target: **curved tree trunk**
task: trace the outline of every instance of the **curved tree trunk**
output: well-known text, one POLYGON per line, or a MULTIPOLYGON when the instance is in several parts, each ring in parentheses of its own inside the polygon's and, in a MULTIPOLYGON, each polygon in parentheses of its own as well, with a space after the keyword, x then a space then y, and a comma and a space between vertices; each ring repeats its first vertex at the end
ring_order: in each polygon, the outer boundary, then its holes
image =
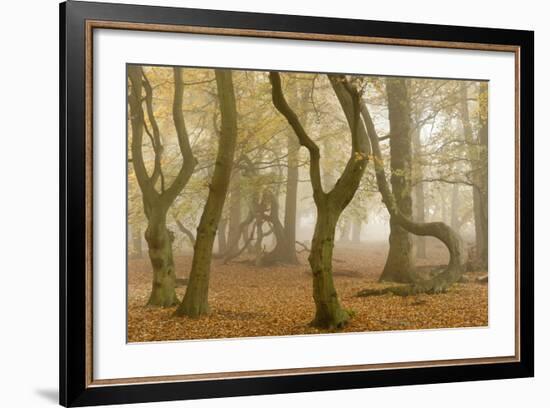
POLYGON ((390 188, 386 178, 383 159, 379 144, 379 139, 367 107, 363 102, 361 110, 373 151, 375 171, 378 188, 388 211, 396 223, 410 233, 421 236, 432 236, 443 242, 447 248, 450 255, 449 262, 446 269, 431 279, 421 281, 416 279, 409 285, 377 290, 367 290, 360 292, 358 296, 365 296, 376 295, 389 292, 401 295, 407 295, 415 293, 437 293, 444 292, 451 285, 461 278, 464 267, 464 254, 462 242, 459 235, 443 222, 436 222, 422 223, 414 222, 402 213, 390 188))
POLYGON ((318 146, 309 136, 303 127, 297 115, 288 104, 283 94, 280 75, 272 71, 269 76, 272 87, 272 99, 275 107, 286 119, 294 131, 301 145, 308 149, 310 160, 309 173, 313 192, 313 196, 317 209, 316 223, 309 260, 313 278, 313 297, 315 302, 316 310, 312 325, 326 329, 335 329, 344 326, 350 317, 349 313, 341 307, 333 281, 332 266, 332 259, 336 225, 342 212, 353 198, 358 188, 366 166, 370 152, 366 132, 360 120, 359 101, 360 96, 357 90, 348 83, 344 76, 328 76, 334 91, 346 116, 351 133, 352 144, 351 155, 341 176, 329 193, 324 192, 322 186, 320 164, 320 151, 318 146))
MULTIPOLYGON (((412 217, 411 178, 412 165, 410 121, 410 111, 408 93, 405 80, 401 78, 387 78, 386 83, 386 89, 388 104, 388 111, 390 126, 391 184, 396 203, 401 213, 407 217, 412 217)), ((412 282, 412 271, 414 266, 413 255, 413 243, 408 231, 401 226, 394 216, 390 214, 390 226, 389 251, 383 271, 380 277, 380 281, 389 281, 407 283, 412 282)))
POLYGON ((236 144, 237 136, 237 112, 231 70, 215 70, 219 102, 222 119, 222 127, 215 166, 206 203, 198 226, 191 271, 188 286, 182 302, 176 311, 176 315, 186 315, 192 317, 198 317, 209 313, 208 297, 209 281, 213 247, 217 229, 222 213, 228 189, 236 144))

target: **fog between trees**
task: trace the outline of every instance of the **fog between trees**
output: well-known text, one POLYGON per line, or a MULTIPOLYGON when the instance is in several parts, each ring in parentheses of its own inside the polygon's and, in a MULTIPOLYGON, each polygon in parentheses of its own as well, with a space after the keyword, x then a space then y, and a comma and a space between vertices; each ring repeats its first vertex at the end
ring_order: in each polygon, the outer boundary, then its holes
POLYGON ((487 211, 488 83, 479 81, 318 74, 128 65, 128 252, 130 258, 147 257, 150 271, 148 306, 173 307, 176 316, 198 317, 211 314, 216 305, 208 300, 212 264, 217 264, 222 274, 224 265, 247 263, 260 270, 281 265, 303 265, 307 253, 314 310, 310 321, 314 327, 331 330, 344 327, 355 315, 340 299, 334 281, 335 250, 346 248, 368 258, 369 250, 382 241, 389 245, 386 261, 378 279, 395 284, 359 291, 358 296, 436 294, 444 292, 463 279, 465 271, 487 271, 487 211), (443 242, 449 254, 447 265, 431 261, 426 239, 443 242), (179 256, 191 257, 190 269, 178 271, 173 258, 179 256), (176 288, 182 282, 186 287, 183 297, 177 295, 176 288), (419 263, 432 264, 428 269, 415 266, 419 263))

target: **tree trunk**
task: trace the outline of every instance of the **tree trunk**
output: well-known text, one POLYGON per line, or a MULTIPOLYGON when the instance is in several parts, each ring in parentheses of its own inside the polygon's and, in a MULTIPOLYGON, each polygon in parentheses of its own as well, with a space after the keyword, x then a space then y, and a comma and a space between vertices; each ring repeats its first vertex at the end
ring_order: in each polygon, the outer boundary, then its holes
POLYGON ((268 218, 272 226, 274 235, 276 239, 276 244, 273 250, 266 254, 262 258, 262 265, 271 265, 278 262, 289 263, 297 263, 295 247, 295 241, 287 241, 286 236, 287 231, 285 231, 284 227, 279 218, 279 206, 278 199, 271 191, 267 190, 264 194, 264 201, 269 204, 270 210, 268 218))
POLYGON ((228 238, 227 238, 229 250, 238 249, 242 231, 241 226, 241 176, 239 168, 234 168, 231 180, 231 185, 229 201, 230 206, 229 215, 229 223, 228 238))
POLYGON ((287 139, 288 161, 288 169, 286 185, 285 207, 284 224, 284 228, 285 254, 285 261, 292 264, 297 264, 298 260, 296 254, 295 244, 296 240, 297 200, 299 172, 299 145, 294 137, 289 135, 287 139))
POLYGON ((142 195, 144 210, 148 223, 145 236, 149 249, 149 255, 153 271, 152 290, 147 305, 167 307, 178 303, 175 291, 175 275, 172 248, 173 237, 166 227, 166 216, 168 210, 177 196, 183 189, 192 175, 196 162, 191 149, 183 115, 183 94, 184 88, 181 68, 174 68, 174 93, 172 109, 172 116, 183 161, 176 177, 169 187, 165 187, 161 164, 162 147, 160 133, 152 107, 152 88, 140 66, 130 65, 127 69, 131 87, 131 92, 128 97, 130 108, 130 121, 132 133, 131 149, 133 166, 142 195), (145 101, 148 117, 153 133, 151 141, 155 156, 154 170, 149 177, 143 158, 142 148, 145 119, 142 94, 145 85, 145 101), (157 191, 155 186, 160 177, 161 191, 157 191))
POLYGON ((153 306, 169 307, 178 303, 175 290, 176 284, 176 279, 173 259, 172 246, 172 237, 166 226, 166 212, 161 209, 159 210, 154 209, 150 215, 148 226, 145 232, 145 238, 148 244, 149 251, 149 255, 153 269, 153 277, 151 294, 147 304, 153 306))
POLYGON ((217 232, 218 250, 218 254, 222 255, 226 253, 227 247, 226 235, 227 223, 227 219, 223 217, 220 221, 217 232))
POLYGON ((333 329, 341 327, 346 323, 349 318, 348 312, 341 307, 337 295, 333 280, 332 267, 332 260, 335 236, 336 223, 340 214, 336 209, 330 208, 328 204, 318 206, 317 213, 317 220, 312 240, 311 251, 308 259, 310 264, 313 276, 313 296, 316 306, 316 312, 312 325, 318 327, 333 329))
MULTIPOLYGON (((391 182, 393 194, 400 212, 405 216, 411 218, 412 214, 411 181, 411 148, 410 111, 407 87, 404 79, 386 79, 386 85, 390 126, 391 176, 391 182)), ((413 244, 408 232, 390 215, 390 223, 389 252, 384 269, 379 281, 390 281, 408 283, 412 281, 413 257, 413 244)))
POLYGON ((351 224, 349 220, 349 219, 346 218, 342 220, 342 224, 340 234, 338 241, 341 243, 349 243, 350 239, 351 224))
POLYGON ((459 218, 458 209, 460 204, 459 201, 459 188, 458 184, 453 184, 452 190, 451 205, 451 220, 450 225, 453 230, 458 231, 459 227, 459 218))
MULTIPOLYGON (((414 196, 415 220, 420 223, 425 223, 425 202, 424 195, 423 170, 421 165, 417 165, 416 171, 417 179, 418 179, 414 187, 414 196)), ((423 259, 427 257, 426 252, 426 238, 421 236, 416 236, 416 256, 423 259)), ((413 146, 415 155, 418 162, 422 151, 422 147, 420 137, 421 129, 416 129, 413 133, 413 146)))
POLYGON ((351 132, 352 146, 351 155, 341 176, 328 194, 323 190, 320 165, 320 151, 318 146, 309 136, 303 127, 297 115, 287 103, 282 90, 280 75, 272 71, 269 76, 272 87, 272 98, 274 106, 286 119, 296 135, 300 144, 308 150, 310 158, 309 170, 310 180, 313 192, 313 197, 317 210, 316 224, 309 258, 313 279, 313 294, 316 310, 312 325, 326 329, 333 329, 343 327, 350 317, 349 313, 340 306, 333 280, 332 271, 332 258, 336 225, 342 212, 353 198, 358 188, 370 154, 370 150, 366 132, 360 118, 359 102, 360 94, 343 76, 329 75, 330 82, 344 112, 351 132))
POLYGON ((481 82, 479 90, 478 99, 479 107, 478 107, 480 127, 478 139, 481 147, 480 152, 479 179, 478 177, 479 185, 480 215, 482 228, 481 230, 482 236, 482 245, 480 245, 480 254, 483 265, 487 270, 488 264, 488 123, 487 119, 488 109, 488 86, 486 82, 481 82))
POLYGON ((142 230, 140 225, 133 227, 132 230, 133 252, 133 257, 137 258, 139 259, 143 257, 142 234, 142 230))
MULTIPOLYGON (((468 155, 472 176, 473 209, 475 226, 476 244, 476 252, 479 259, 485 267, 487 263, 487 241, 488 237, 487 230, 488 226, 487 219, 487 173, 486 168, 487 164, 486 155, 488 130, 486 118, 480 117, 481 126, 479 133, 479 140, 474 140, 468 105, 468 83, 462 83, 460 90, 460 115, 462 122, 465 142, 467 143, 468 155)), ((482 84, 480 88, 480 94, 486 91, 486 84, 482 84)), ((480 114, 482 110, 480 105, 480 114)))
POLYGON ((236 145, 237 135, 237 115, 235 97, 232 78, 232 71, 217 69, 215 71, 222 125, 214 171, 210 185, 208 197, 198 226, 191 271, 188 286, 183 300, 176 312, 177 315, 186 315, 192 317, 198 317, 209 313, 208 296, 210 270, 213 246, 217 229, 222 213, 228 189, 236 145))
POLYGON ((449 251, 450 256, 448 265, 445 269, 433 278, 422 281, 415 279, 411 285, 386 288, 381 290, 368 290, 360 292, 359 296, 368 296, 386 293, 392 293, 400 295, 407 295, 417 293, 438 293, 446 291, 448 287, 460 279, 464 268, 464 253, 460 236, 448 226, 441 222, 418 223, 403 215, 390 188, 385 175, 384 163, 380 149, 378 136, 367 107, 363 102, 361 110, 371 143, 374 159, 375 173, 379 191, 390 215, 399 225, 411 233, 422 236, 432 236, 443 242, 449 251))
POLYGON ((354 218, 352 228, 352 243, 357 244, 361 242, 361 238, 362 220, 358 218, 354 218))

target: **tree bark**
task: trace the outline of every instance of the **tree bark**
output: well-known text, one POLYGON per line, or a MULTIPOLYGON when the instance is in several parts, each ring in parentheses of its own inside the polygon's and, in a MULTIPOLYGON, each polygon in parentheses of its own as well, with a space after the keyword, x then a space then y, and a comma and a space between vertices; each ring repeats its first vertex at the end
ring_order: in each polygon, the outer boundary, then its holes
MULTIPOLYGON (((390 126, 391 178, 392 191, 401 214, 408 218, 412 218, 411 176, 412 166, 410 118, 410 110, 408 92, 405 80, 401 78, 387 78, 386 83, 386 88, 390 126)), ((412 239, 406 229, 391 215, 390 222, 389 253, 379 281, 389 281, 405 283, 409 283, 413 281, 412 272, 414 267, 412 239)))
POLYGON ((209 313, 208 294, 212 251, 217 229, 222 213, 229 185, 237 138, 237 114, 235 96, 232 78, 232 71, 217 69, 215 72, 221 116, 221 135, 219 139, 218 151, 213 174, 209 189, 208 197, 198 226, 191 271, 188 286, 182 302, 176 311, 176 315, 186 315, 190 317, 199 317, 209 313))
POLYGON ((314 200, 317 210, 316 224, 312 240, 311 252, 308 259, 311 267, 313 279, 313 296, 316 308, 315 316, 312 322, 313 326, 328 329, 335 329, 344 326, 350 317, 349 313, 341 307, 333 281, 332 260, 336 225, 342 212, 352 199, 359 185, 367 163, 370 152, 366 132, 360 120, 359 103, 360 96, 357 90, 349 84, 344 76, 329 76, 331 84, 346 116, 352 136, 352 153, 340 178, 330 192, 324 192, 322 186, 320 164, 320 151, 318 146, 309 136, 303 127, 297 115, 287 103, 282 90, 280 75, 271 71, 270 76, 273 103, 276 108, 286 119, 296 135, 300 144, 308 150, 310 158, 309 170, 314 200))

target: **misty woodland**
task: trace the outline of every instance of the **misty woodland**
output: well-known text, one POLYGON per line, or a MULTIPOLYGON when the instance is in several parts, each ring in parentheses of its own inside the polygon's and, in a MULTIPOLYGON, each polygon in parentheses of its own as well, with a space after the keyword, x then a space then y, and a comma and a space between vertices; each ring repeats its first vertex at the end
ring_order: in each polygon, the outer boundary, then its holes
POLYGON ((488 322, 488 203, 487 172, 488 134, 488 83, 484 81, 308 73, 127 65, 128 98, 128 342, 285 335, 486 326, 488 322))

